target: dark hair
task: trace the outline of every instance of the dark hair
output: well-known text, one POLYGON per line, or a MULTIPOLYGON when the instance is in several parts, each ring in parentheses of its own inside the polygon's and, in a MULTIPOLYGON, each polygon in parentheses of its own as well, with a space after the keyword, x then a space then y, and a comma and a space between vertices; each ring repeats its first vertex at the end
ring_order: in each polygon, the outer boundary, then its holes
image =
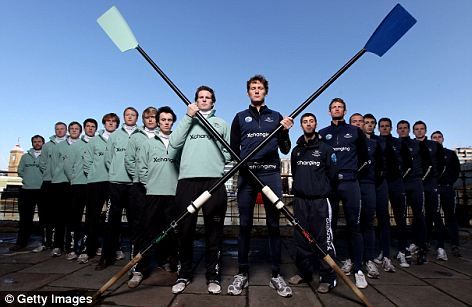
POLYGON ((87 123, 92 123, 94 124, 96 128, 98 128, 98 124, 96 120, 92 118, 88 118, 86 119, 85 119, 83 123, 83 127, 85 127, 87 123))
POLYGON ((401 124, 406 124, 409 130, 410 128, 410 123, 408 121, 404 120, 400 120, 397 124, 397 128, 398 130, 398 126, 401 124))
POLYGON ((117 122, 117 126, 119 126, 120 122, 120 118, 114 113, 108 113, 104 115, 102 119, 102 124, 105 124, 106 121, 110 119, 115 120, 113 121, 117 122))
POLYGON ((127 110, 131 110, 135 112, 136 113, 136 117, 140 116, 139 115, 139 112, 133 107, 127 107, 123 112, 123 116, 124 116, 127 110))
POLYGON ((159 121, 161 112, 162 113, 167 113, 171 114, 173 118, 173 122, 176 122, 177 118, 177 117, 173 110, 168 106, 162 106, 157 111, 157 115, 156 115, 158 123, 159 121))
POLYGON ((350 116, 349 121, 350 123, 351 121, 351 119, 355 116, 361 116, 364 120, 364 116, 362 114, 358 113, 354 113, 350 116))
POLYGON ((365 118, 363 119, 370 118, 368 119, 373 119, 375 124, 377 124, 377 121, 374 115, 370 113, 365 114, 363 117, 365 118))
POLYGON ((55 126, 61 125, 65 126, 67 129, 67 125, 63 122, 59 122, 61 121, 57 122, 56 122, 54 126, 57 127, 55 126))
POLYGON ((316 117, 313 113, 307 112, 308 113, 304 113, 301 117, 300 120, 300 124, 302 124, 304 118, 308 117, 312 117, 316 120, 314 121, 317 122, 317 118, 316 117))
POLYGON ((78 125, 80 129, 80 132, 82 132, 82 126, 79 122, 75 121, 72 121, 68 126, 68 130, 69 130, 71 126, 76 125, 78 125))
POLYGON ((380 118, 379 122, 379 126, 381 122, 385 121, 389 123, 391 128, 392 126, 392 122, 390 118, 385 117, 381 118, 380 118))
POLYGON ((269 84, 267 79, 262 75, 256 75, 252 77, 247 81, 247 90, 248 92, 251 84, 258 81, 262 83, 265 88, 266 92, 266 95, 269 91, 269 84))
POLYGON ((342 104, 343 104, 344 110, 346 110, 346 105, 345 101, 341 98, 336 98, 338 97, 334 98, 333 98, 330 103, 329 105, 329 109, 328 109, 330 112, 332 104, 336 102, 338 102, 342 104))
POLYGON ((422 125, 420 124, 424 125, 425 129, 425 131, 427 131, 427 127, 425 123, 426 122, 424 122, 420 120, 418 121, 416 121, 413 126, 413 130, 414 129, 416 125, 422 125))
POLYGON ((215 103, 216 101, 216 97, 213 89, 207 86, 203 85, 196 89, 195 96, 195 101, 197 101, 199 92, 204 90, 210 92, 212 95, 212 102, 215 103))
POLYGON ((431 139, 434 134, 439 134, 443 137, 444 137, 442 132, 438 130, 436 131, 434 131, 431 135, 431 139))
POLYGON ((33 143, 33 140, 37 138, 40 138, 42 141, 44 145, 45 141, 45 140, 43 136, 39 135, 34 135, 31 139, 31 143, 33 143))

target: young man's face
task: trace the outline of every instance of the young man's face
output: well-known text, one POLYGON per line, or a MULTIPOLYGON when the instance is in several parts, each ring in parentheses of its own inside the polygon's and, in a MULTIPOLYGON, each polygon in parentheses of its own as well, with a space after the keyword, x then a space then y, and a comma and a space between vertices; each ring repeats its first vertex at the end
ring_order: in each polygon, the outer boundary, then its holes
POLYGON ((350 124, 354 126, 358 127, 362 129, 364 129, 364 120, 363 116, 359 115, 352 115, 350 119, 350 124))
POLYGON ((197 95, 197 99, 196 104, 200 111, 208 111, 212 109, 213 105, 213 100, 212 93, 206 90, 200 90, 197 95))
POLYGON ((145 114, 144 115, 143 122, 145 127, 151 130, 155 129, 157 126, 156 114, 154 113, 147 113, 145 114))
POLYGON ((133 126, 136 125, 137 120, 137 116, 136 112, 130 109, 127 109, 124 114, 124 118, 125 124, 129 126, 133 126))
POLYGON ((438 133, 436 133, 431 136, 432 140, 436 141, 437 142, 442 145, 444 141, 444 139, 442 135, 438 133))
POLYGON ((391 134, 392 129, 391 124, 387 121, 381 121, 379 124, 379 131, 380 135, 385 136, 387 136, 391 134))
POLYGON ((376 123, 374 119, 372 118, 364 118, 364 129, 363 129, 366 134, 373 134, 376 126, 376 123))
POLYGON ((171 113, 166 113, 162 112, 164 113, 160 113, 159 120, 159 127, 161 132, 166 135, 169 135, 171 131, 173 124, 173 117, 171 113))
POLYGON ((81 129, 79 125, 73 124, 75 125, 71 125, 68 130, 69 130, 69 134, 72 139, 75 139, 79 138, 81 133, 81 129))
POLYGON ((55 126, 55 135, 60 138, 64 137, 66 134, 67 129, 65 125, 60 124, 55 126))
POLYGON ((397 125, 397 133, 399 137, 408 137, 410 132, 407 124, 406 123, 402 123, 397 125))
POLYGON ((41 150, 41 149, 43 145, 43 140, 40 138, 34 138, 32 141, 32 146, 34 150, 41 150))
POLYGON ((413 127, 413 134, 414 134, 416 138, 421 140, 425 138, 426 133, 426 129, 425 125, 421 124, 418 124, 413 127))
POLYGON ((248 92, 248 95, 253 105, 258 106, 262 105, 264 103, 265 97, 267 94, 265 86, 259 81, 254 81, 250 83, 250 84, 248 92))
POLYGON ((329 113, 333 120, 334 119, 339 120, 343 119, 346 113, 346 111, 344 106, 345 105, 340 102, 336 102, 332 103, 330 108, 329 113))
POLYGON ((313 134, 313 131, 314 133, 317 126, 317 123, 314 117, 310 116, 309 116, 302 118, 301 126, 304 133, 305 134, 313 134))
POLYGON ((117 122, 112 118, 110 118, 105 121, 105 130, 110 133, 114 132, 116 130, 117 126, 117 122))
POLYGON ((97 129, 96 125, 92 122, 87 122, 84 127, 84 131, 87 136, 91 137, 95 136, 96 131, 97 129))

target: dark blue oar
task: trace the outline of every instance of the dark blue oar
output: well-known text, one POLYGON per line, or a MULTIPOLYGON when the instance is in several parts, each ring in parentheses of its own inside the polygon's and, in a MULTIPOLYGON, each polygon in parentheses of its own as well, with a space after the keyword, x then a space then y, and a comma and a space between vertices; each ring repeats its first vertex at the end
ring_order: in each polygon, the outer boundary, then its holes
MULTIPOLYGON (((357 60, 367 51, 374 53, 381 56, 391 47, 413 26, 416 21, 399 3, 385 18, 364 47, 335 74, 290 115, 293 119, 297 116, 357 60)), ((99 18, 98 22, 122 52, 132 49, 137 49, 172 88, 183 101, 188 104, 188 100, 172 82, 150 58, 139 45, 126 22, 117 9, 113 7, 99 18)), ((229 171, 210 189, 204 192, 189 206, 186 211, 155 239, 152 243, 157 243, 184 218, 188 215, 194 213, 210 198, 212 193, 228 180, 231 176, 272 138, 284 127, 280 125, 250 153, 244 159, 240 159, 230 150, 238 163, 229 171)), ((288 217, 307 240, 311 247, 315 246, 324 255, 324 259, 366 305, 370 306, 365 296, 339 268, 331 257, 323 252, 308 232, 300 226, 271 189, 263 189, 264 193, 271 201, 279 209, 288 217)), ((134 259, 97 291, 94 297, 97 298, 123 275, 137 262, 141 259, 143 253, 138 253, 134 259)), ((145 252, 150 248, 146 248, 143 252, 145 252)))

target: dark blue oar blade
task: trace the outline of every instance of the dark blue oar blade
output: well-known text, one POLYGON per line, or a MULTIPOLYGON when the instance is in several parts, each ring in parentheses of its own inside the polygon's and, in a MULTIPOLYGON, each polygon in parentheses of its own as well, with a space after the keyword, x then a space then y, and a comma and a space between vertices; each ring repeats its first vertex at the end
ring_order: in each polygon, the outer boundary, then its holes
POLYGON ((382 56, 416 23, 416 19, 398 3, 384 19, 367 42, 364 48, 369 52, 382 56))

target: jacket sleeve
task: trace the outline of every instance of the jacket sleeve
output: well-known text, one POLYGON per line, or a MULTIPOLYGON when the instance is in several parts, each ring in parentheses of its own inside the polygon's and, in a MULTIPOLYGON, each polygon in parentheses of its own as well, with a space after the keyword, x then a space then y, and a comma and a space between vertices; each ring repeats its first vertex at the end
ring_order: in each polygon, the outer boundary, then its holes
MULTIPOLYGON (((228 127, 226 123, 224 123, 223 131, 223 135, 222 136, 228 145, 230 142, 230 132, 228 127)), ((225 147, 221 145, 221 150, 224 156, 225 160, 225 164, 231 161, 232 159, 232 157, 230 153, 225 147)))
POLYGON ((431 155, 428 148, 426 144, 426 142, 422 141, 420 142, 419 143, 419 154, 421 159, 423 172, 422 175, 423 176, 427 175, 428 169, 432 167, 431 155))
POLYGON ((233 120, 231 125, 230 140, 230 145, 233 151, 240 157, 240 153, 241 151, 240 147, 241 143, 241 131, 238 118, 238 115, 236 115, 233 120))
POLYGON ((42 148, 42 149, 39 161, 40 172, 44 174, 47 170, 47 164, 49 152, 49 143, 46 143, 42 148))
POLYGON ((374 155, 375 163, 375 174, 376 182, 381 182, 381 181, 384 176, 384 174, 385 164, 383 151, 379 142, 376 142, 376 147, 374 155))
POLYGON ((138 155, 138 165, 137 163, 138 175, 139 181, 145 185, 147 184, 148 180, 148 173, 149 153, 149 149, 150 147, 148 142, 145 142, 142 146, 141 150, 139 150, 138 155))
POLYGON ((29 153, 26 153, 22 156, 21 156, 17 171, 19 177, 23 178, 24 177, 25 165, 26 159, 26 155, 29 153))
MULTIPOLYGON (((93 164, 93 157, 94 143, 94 139, 90 140, 85 149, 83 153, 83 170, 86 176, 90 173, 92 162, 93 164)), ((96 136, 96 138, 100 137, 101 136, 96 136)))
POLYGON ((360 128, 357 128, 358 137, 355 142, 356 149, 358 160, 358 168, 360 168, 365 163, 369 163, 369 157, 368 150, 367 139, 365 135, 360 128))
POLYGON ((137 155, 138 151, 137 149, 138 145, 136 141, 136 138, 132 137, 129 141, 127 147, 124 160, 125 168, 128 174, 133 178, 137 175, 136 172, 137 155))
POLYGON ((451 159, 450 163, 451 171, 451 183, 454 184, 458 179, 460 175, 461 168, 460 166, 460 162, 457 155, 455 151, 451 151, 451 159))
POLYGON ((439 177, 444 173, 446 165, 446 159, 445 150, 443 146, 439 143, 435 143, 437 144, 437 150, 435 160, 436 158, 437 163, 437 167, 438 177, 439 177))
POLYGON ((77 151, 75 150, 71 150, 70 154, 66 156, 63 162, 64 170, 64 172, 69 182, 72 180, 74 172, 75 165, 77 157, 77 151))
MULTIPOLYGON (((291 143, 289 135, 289 130, 287 130, 281 129, 277 136, 278 140, 278 144, 280 151, 284 154, 288 154, 290 151, 291 147, 291 143)), ((283 120, 283 116, 279 114, 280 115, 279 122, 283 120)))
POLYGON ((104 159, 105 165, 108 171, 110 169, 111 165, 115 152, 114 143, 114 139, 113 135, 114 134, 110 135, 108 139, 104 156, 104 159))
POLYGON ((185 143, 187 137, 193 121, 193 118, 189 116, 186 114, 179 123, 177 127, 171 134, 169 138, 169 146, 171 146, 176 149, 183 147, 185 143))

